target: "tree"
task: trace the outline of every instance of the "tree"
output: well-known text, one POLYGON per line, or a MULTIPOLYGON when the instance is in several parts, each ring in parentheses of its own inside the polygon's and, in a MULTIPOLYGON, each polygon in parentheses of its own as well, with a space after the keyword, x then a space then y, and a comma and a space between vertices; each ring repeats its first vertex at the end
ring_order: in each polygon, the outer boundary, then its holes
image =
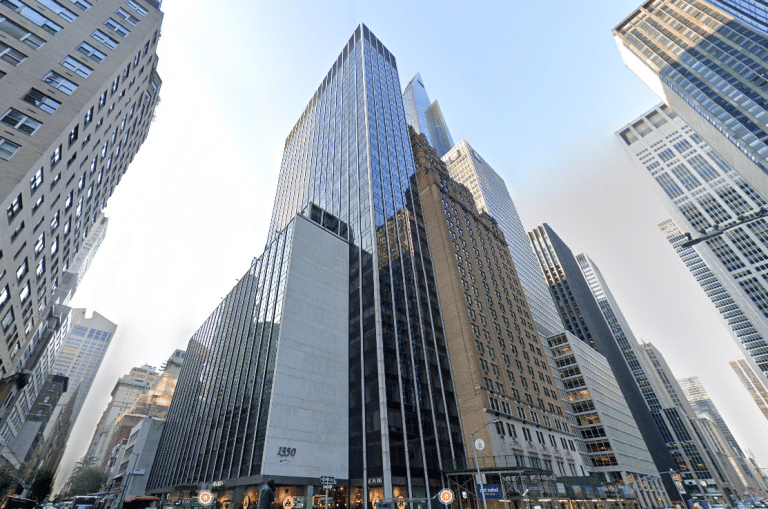
POLYGON ((0 500, 10 491, 16 487, 19 481, 19 471, 17 467, 7 464, 0 467, 0 500))
POLYGON ((67 495, 68 498, 81 495, 85 495, 98 492, 107 481, 109 477, 107 473, 97 468, 91 467, 86 467, 71 478, 70 485, 67 495))
POLYGON ((32 480, 29 490, 28 498, 35 500, 39 502, 47 498, 50 493, 53 486, 54 477, 54 473, 47 469, 41 469, 36 471, 32 480))

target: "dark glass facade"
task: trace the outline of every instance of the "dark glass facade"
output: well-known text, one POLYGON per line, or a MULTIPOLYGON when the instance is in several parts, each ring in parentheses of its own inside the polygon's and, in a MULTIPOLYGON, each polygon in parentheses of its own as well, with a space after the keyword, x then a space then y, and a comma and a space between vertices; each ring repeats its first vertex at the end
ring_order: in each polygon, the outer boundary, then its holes
POLYGON ((416 182, 395 58, 364 25, 359 25, 286 140, 267 249, 191 341, 173 405, 169 413, 166 435, 174 436, 180 448, 161 448, 150 481, 151 487, 214 482, 225 479, 263 475, 258 454, 262 444, 275 350, 271 340, 280 324, 280 297, 284 280, 284 262, 292 218, 315 205, 328 212, 335 232, 349 242, 349 415, 338 416, 349 425, 349 502, 392 496, 431 497, 441 485, 441 471, 465 460, 460 428, 455 397, 439 305, 416 182))
POLYGON ((395 58, 364 25, 360 26, 346 45, 286 141, 270 231, 278 231, 311 201, 349 225, 340 234, 350 242, 350 477, 357 485, 372 477, 383 477, 384 495, 389 491, 388 480, 411 489, 426 479, 439 480, 442 467, 463 456, 459 425, 447 418, 456 406, 432 267, 423 221, 395 58))
MULTIPOLYGON (((658 397, 647 398, 652 391, 645 376, 636 379, 633 375, 642 370, 624 337, 614 339, 609 323, 605 320, 588 284, 583 275, 576 259, 570 249, 548 225, 544 224, 528 234, 535 253, 546 279, 558 310, 567 329, 606 357, 640 431, 657 469, 661 472, 690 470, 684 458, 675 457, 678 446, 662 417, 648 405, 658 405, 658 397)), ((661 476, 670 499, 679 500, 679 495, 669 476, 661 476)), ((703 459, 696 462, 703 464, 703 459)))
POLYGON ((212 482, 218 480, 252 476, 260 474, 276 349, 275 343, 279 335, 288 256, 293 229, 292 224, 275 236, 263 255, 254 261, 251 267, 190 340, 172 403, 147 486, 153 489, 212 482))
POLYGON ((764 0, 709 0, 713 5, 720 8, 756 29, 768 34, 768 3, 764 0))

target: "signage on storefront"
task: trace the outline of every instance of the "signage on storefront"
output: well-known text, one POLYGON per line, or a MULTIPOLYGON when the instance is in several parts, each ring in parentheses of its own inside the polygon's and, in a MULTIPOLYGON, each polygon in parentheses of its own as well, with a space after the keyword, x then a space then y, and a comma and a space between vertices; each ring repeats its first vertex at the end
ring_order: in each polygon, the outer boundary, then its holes
POLYGON ((479 497, 483 497, 487 500, 501 500, 501 492, 500 485, 492 484, 488 484, 486 485, 479 485, 480 494, 479 497))

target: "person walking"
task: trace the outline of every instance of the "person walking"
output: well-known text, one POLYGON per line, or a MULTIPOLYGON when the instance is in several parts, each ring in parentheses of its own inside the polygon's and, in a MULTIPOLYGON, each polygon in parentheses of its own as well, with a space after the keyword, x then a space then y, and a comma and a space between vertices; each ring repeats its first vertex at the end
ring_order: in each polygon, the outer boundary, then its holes
POLYGON ((267 487, 261 491, 258 503, 258 509, 272 509, 272 505, 274 501, 275 497, 274 489, 275 487, 275 483, 274 479, 269 479, 267 482, 267 487))

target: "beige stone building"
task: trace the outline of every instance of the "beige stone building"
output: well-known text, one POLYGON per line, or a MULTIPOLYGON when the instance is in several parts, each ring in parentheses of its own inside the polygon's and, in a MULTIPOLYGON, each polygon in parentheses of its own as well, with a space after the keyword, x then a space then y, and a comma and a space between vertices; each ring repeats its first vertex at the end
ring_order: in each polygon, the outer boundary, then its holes
POLYGON ((409 128, 416 167, 416 174, 437 282, 465 442, 470 463, 474 468, 472 445, 479 439, 484 443, 476 451, 481 469, 509 469, 521 472, 548 472, 556 476, 585 475, 571 428, 546 356, 545 348, 540 339, 503 235, 494 219, 485 213, 479 214, 469 189, 451 179, 444 164, 423 136, 409 128))

